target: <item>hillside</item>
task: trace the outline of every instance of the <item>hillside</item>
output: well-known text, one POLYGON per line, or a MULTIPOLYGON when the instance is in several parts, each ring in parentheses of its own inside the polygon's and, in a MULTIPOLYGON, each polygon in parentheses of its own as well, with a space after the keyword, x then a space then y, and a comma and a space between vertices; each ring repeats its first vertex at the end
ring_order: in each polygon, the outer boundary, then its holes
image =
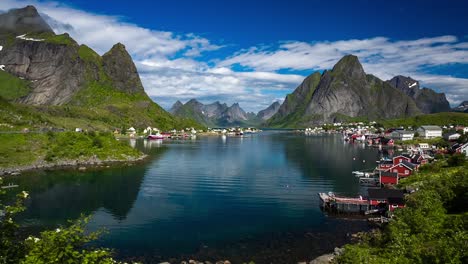
POLYGON ((346 55, 332 69, 321 74, 317 72, 307 77, 303 82, 292 94, 288 95, 277 113, 265 123, 272 127, 302 127, 314 124, 341 121, 351 118, 362 117, 373 119, 383 119, 413 116, 422 113, 412 98, 385 82, 372 75, 365 73, 357 57, 352 55, 346 55))
POLYGON ((172 116, 151 100, 145 92, 136 68, 124 45, 119 43, 113 46, 108 52, 101 56, 85 45, 80 45, 67 34, 56 35, 41 17, 32 5, 21 9, 12 10, 0 16, 0 64, 4 70, 0 72, 0 85, 0 95, 3 99, 0 120, 6 127, 41 127, 45 125, 60 128, 71 128, 78 127, 94 129, 106 129, 155 126, 164 129, 191 127, 202 127, 194 121, 172 116), (25 124, 23 116, 30 121, 25 124))
POLYGON ((415 80, 410 77, 405 77, 400 75, 392 78, 391 80, 387 81, 389 84, 405 93, 413 99, 420 110, 424 113, 428 113, 447 112, 451 110, 449 103, 446 98, 445 93, 438 93, 429 88, 425 88, 420 89, 419 82, 415 80))

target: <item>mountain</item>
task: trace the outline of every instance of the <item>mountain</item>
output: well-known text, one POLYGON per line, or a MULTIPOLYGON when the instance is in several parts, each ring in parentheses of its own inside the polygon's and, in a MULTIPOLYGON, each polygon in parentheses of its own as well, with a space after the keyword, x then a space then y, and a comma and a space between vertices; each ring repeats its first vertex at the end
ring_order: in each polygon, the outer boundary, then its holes
POLYGON ((438 93, 433 90, 428 88, 424 88, 420 89, 419 82, 409 77, 399 75, 394 77, 390 80, 387 81, 389 84, 405 93, 413 99, 420 110, 424 113, 428 113, 447 112, 451 110, 449 103, 446 98, 445 93, 438 93))
POLYGON ((277 100, 276 102, 275 102, 265 109, 258 112, 257 117, 257 118, 264 121, 270 118, 275 114, 277 113, 281 105, 277 100))
POLYGON ((412 116, 421 113, 412 98, 389 84, 372 75, 365 73, 357 57, 352 55, 346 55, 331 70, 325 71, 321 74, 317 72, 307 77, 303 82, 293 93, 288 95, 276 114, 265 123, 274 127, 297 127, 330 122, 347 120, 351 118, 357 118, 380 119, 412 116))
POLYGON ((4 32, 10 33, 18 35, 30 33, 53 33, 53 31, 49 25, 39 16, 35 7, 33 6, 26 6, 25 8, 19 9, 15 9, 3 14, 0 14, 0 29, 4 32))
MULTIPOLYGON (((87 126, 110 129, 115 128, 156 126, 162 129, 169 129, 175 127, 199 126, 195 122, 173 117, 150 99, 145 92, 135 65, 124 45, 120 43, 115 44, 108 52, 101 56, 86 45, 80 45, 67 34, 56 35, 39 14, 35 7, 29 6, 21 9, 16 9, 0 15, 0 70, 0 97, 14 105, 13 109, 23 109, 27 111, 41 111, 43 121, 60 127, 87 126)), ((0 116, 0 122, 9 118, 0 116)))
POLYGON ((190 118, 209 127, 243 126, 252 126, 258 124, 259 121, 254 113, 248 113, 243 110, 238 103, 236 103, 229 107, 225 103, 221 104, 219 101, 209 104, 203 104, 195 99, 190 99, 187 103, 183 104, 178 101, 172 106, 170 112, 179 117, 190 118))
POLYGON ((461 112, 468 113, 468 101, 463 101, 460 105, 452 109, 452 111, 459 112, 461 112))

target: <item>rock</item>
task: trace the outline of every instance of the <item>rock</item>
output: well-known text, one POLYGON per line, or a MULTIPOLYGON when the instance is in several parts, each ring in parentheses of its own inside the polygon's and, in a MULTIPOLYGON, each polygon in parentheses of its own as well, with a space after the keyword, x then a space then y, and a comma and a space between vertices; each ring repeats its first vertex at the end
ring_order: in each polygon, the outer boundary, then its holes
POLYGON ((357 57, 352 55, 346 55, 332 69, 321 74, 317 72, 307 77, 303 82, 293 93, 288 95, 278 111, 266 124, 282 127, 321 124, 327 122, 337 122, 342 121, 348 117, 365 117, 373 119, 392 118, 407 116, 413 116, 421 113, 413 99, 389 84, 372 75, 365 73, 357 57))
POLYGON ((13 176, 17 176, 21 174, 20 172, 13 172, 9 175, 13 176))
POLYGON ((334 257, 334 255, 332 254, 328 254, 320 256, 309 262, 309 264, 326 264, 331 263, 334 257))
POLYGON ((230 264, 232 263, 228 260, 226 260, 225 259, 224 264, 230 264))
POLYGON ((391 80, 387 81, 392 86, 413 98, 416 104, 420 110, 424 113, 449 112, 451 109, 449 104, 444 93, 438 93, 433 90, 428 88, 424 88, 420 89, 419 82, 409 77, 399 75, 392 78, 391 80))
POLYGON ((258 118, 262 120, 267 120, 277 113, 281 105, 278 101, 276 101, 267 108, 258 112, 257 117, 258 118))
POLYGON ((343 253, 344 249, 345 248, 341 248, 335 247, 334 252, 335 255, 339 255, 343 253))
POLYGON ((161 264, 171 264, 168 262, 160 262, 162 263, 158 263, 161 264))
POLYGON ((82 166, 77 169, 80 171, 85 171, 87 168, 83 166, 82 166))
POLYGON ((198 263, 194 260, 189 260, 189 262, 187 263, 192 264, 196 264, 198 263))

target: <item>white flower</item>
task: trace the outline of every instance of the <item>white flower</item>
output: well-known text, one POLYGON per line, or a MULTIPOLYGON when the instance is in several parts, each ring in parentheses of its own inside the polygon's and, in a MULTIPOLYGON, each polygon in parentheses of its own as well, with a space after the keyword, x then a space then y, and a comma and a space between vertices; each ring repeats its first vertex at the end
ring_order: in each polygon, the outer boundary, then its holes
POLYGON ((41 240, 38 238, 34 238, 34 242, 36 243, 41 240))
POLYGON ((24 191, 23 190, 21 194, 23 198, 27 198, 29 196, 28 192, 24 191))
POLYGON ((58 233, 59 232, 61 232, 61 229, 57 228, 55 231, 58 233))

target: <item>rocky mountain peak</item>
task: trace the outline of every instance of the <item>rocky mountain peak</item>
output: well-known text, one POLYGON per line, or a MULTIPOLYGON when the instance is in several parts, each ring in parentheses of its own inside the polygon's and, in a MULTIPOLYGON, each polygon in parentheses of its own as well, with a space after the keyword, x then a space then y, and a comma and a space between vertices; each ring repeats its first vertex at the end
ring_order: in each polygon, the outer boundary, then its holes
POLYGON ((183 105, 178 99, 172 106, 169 111, 170 113, 174 113, 182 107, 183 107, 183 105))
POLYGON ((130 55, 123 44, 117 43, 106 53, 102 56, 103 60, 103 64, 105 72, 110 76, 113 81, 113 86, 117 89, 125 92, 136 93, 144 91, 137 69, 130 55))
POLYGON ((391 85, 401 90, 410 89, 416 90, 420 88, 419 83, 419 82, 415 80, 408 76, 409 77, 401 76, 403 75, 399 75, 392 78, 392 79, 388 81, 391 85))
POLYGON ((415 102, 419 109, 424 113, 432 113, 450 111, 450 106, 448 102, 444 93, 438 93, 433 90, 428 88, 424 88, 420 89, 419 82, 410 77, 406 77, 401 75, 398 75, 387 81, 391 86, 401 91, 412 98, 415 102))
POLYGON ((342 74, 351 78, 365 78, 366 74, 357 56, 353 55, 346 55, 335 64, 332 71, 335 74, 342 74))
POLYGON ((278 101, 276 101, 267 108, 258 112, 257 117, 263 120, 267 120, 277 113, 281 105, 278 101))
POLYGON ((6 13, 0 15, 0 33, 12 33, 18 35, 30 33, 48 33, 55 34, 51 28, 39 14, 36 8, 31 5, 26 6, 26 7, 18 9, 13 9, 6 13))

